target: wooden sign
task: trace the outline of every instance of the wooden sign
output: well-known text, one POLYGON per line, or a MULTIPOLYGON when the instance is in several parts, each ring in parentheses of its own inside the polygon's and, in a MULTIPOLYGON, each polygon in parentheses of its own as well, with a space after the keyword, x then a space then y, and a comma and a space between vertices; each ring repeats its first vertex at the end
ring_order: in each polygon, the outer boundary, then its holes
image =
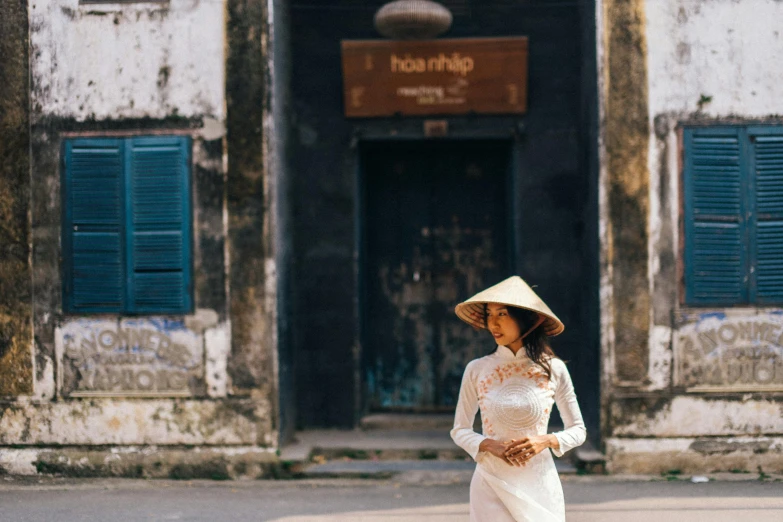
POLYGON ((507 38, 453 39, 418 41, 342 41, 345 115, 349 117, 367 117, 401 115, 461 114, 471 113, 494 114, 523 114, 527 108, 527 83, 528 41, 526 37, 507 38))

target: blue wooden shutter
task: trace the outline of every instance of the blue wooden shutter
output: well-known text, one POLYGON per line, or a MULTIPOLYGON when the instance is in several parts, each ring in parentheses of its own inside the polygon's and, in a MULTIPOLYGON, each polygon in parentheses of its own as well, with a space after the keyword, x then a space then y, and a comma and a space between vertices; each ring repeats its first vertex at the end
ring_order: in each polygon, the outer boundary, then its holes
POLYGON ((147 137, 130 139, 126 159, 127 168, 128 220, 127 248, 128 252, 128 310, 135 313, 185 313, 191 310, 190 285, 190 191, 189 160, 190 140, 184 137, 147 137))
POLYGON ((686 129, 685 134, 685 250, 686 303, 694 304, 730 305, 748 301, 747 278, 747 230, 744 209, 743 195, 747 192, 746 181, 742 174, 743 149, 739 128, 711 128, 707 129, 686 129))
POLYGON ((753 300, 760 304, 783 303, 783 129, 767 127, 750 129, 752 144, 753 182, 755 186, 755 196, 753 218, 752 250, 753 254, 752 262, 754 267, 751 290, 755 294, 753 300))
POLYGON ((78 139, 65 142, 64 167, 64 201, 65 217, 63 226, 64 256, 64 306, 67 312, 119 312, 123 305, 123 276, 124 272, 123 251, 123 142, 118 139, 78 139))

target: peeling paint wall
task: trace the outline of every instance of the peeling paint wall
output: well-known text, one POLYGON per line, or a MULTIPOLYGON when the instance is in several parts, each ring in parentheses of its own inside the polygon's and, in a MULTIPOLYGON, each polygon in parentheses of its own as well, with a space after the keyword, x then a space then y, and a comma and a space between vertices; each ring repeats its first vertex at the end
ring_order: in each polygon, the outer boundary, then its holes
POLYGON ((783 12, 783 6, 778 0, 745 0, 738 2, 727 0, 647 0, 646 7, 648 40, 656 43, 649 48, 649 102, 651 115, 673 112, 683 115, 699 110, 698 103, 702 95, 713 97, 701 110, 704 117, 764 117, 783 112, 780 79, 782 73, 776 65, 783 61, 783 32, 778 22, 783 12))
POLYGON ((606 451, 609 462, 608 471, 615 473, 679 474, 696 474, 727 470, 736 473, 753 473, 761 475, 766 472, 783 469, 783 437, 728 437, 723 439, 705 438, 666 438, 662 439, 648 438, 631 439, 627 438, 611 438, 606 441, 606 451))
MULTIPOLYGON (((214 323, 195 320, 174 320, 163 317, 145 317, 141 318, 90 318, 68 319, 55 331, 55 338, 59 380, 57 388, 61 396, 79 397, 122 396, 128 397, 203 396, 208 379, 212 386, 210 395, 216 395, 220 390, 225 397, 225 369, 228 352, 226 338, 212 334, 214 323), (210 362, 208 375, 204 366, 204 359, 210 362), (219 389, 217 383, 223 383, 219 389)), ((202 317, 210 311, 202 311, 202 317)))
POLYGON ((719 395, 678 395, 671 397, 637 397, 619 398, 614 401, 612 413, 615 417, 613 435, 620 437, 690 437, 707 436, 772 435, 780 432, 781 405, 775 399, 756 393, 748 393, 732 396, 727 394, 719 395))
POLYGON ((159 444, 163 445, 200 444, 221 445, 244 444, 273 445, 267 420, 271 412, 249 399, 233 399, 218 401, 113 398, 65 401, 42 403, 28 402, 9 406, 0 411, 0 445, 94 445, 159 444))
MULTIPOLYGON (((783 455, 778 437, 783 433, 783 347, 781 309, 773 307, 690 308, 681 305, 681 238, 682 126, 753 122, 783 123, 783 72, 774 65, 783 59, 783 38, 777 23, 783 16, 783 4, 773 0, 732 1, 728 0, 651 0, 636 2, 603 2, 603 28, 599 48, 599 78, 604 86, 602 100, 604 144, 602 226, 608 237, 603 240, 602 325, 607 369, 603 388, 605 446, 614 471, 657 472, 672 469, 699 471, 737 469, 783 470, 783 455), (627 263, 619 259, 610 238, 619 220, 614 212, 618 202, 612 199, 612 129, 624 129, 610 114, 614 94, 610 87, 620 72, 612 66, 613 26, 624 19, 613 7, 636 4, 641 25, 621 23, 619 31, 626 36, 638 26, 648 44, 642 51, 648 73, 643 87, 622 86, 622 95, 645 98, 647 130, 643 142, 621 144, 623 151, 645 161, 633 168, 648 175, 649 184, 642 188, 649 204, 634 226, 645 227, 648 234, 638 249, 646 253, 648 311, 634 310, 638 322, 649 321, 645 350, 646 366, 634 382, 620 387, 621 363, 617 351, 624 326, 617 318, 617 300, 616 270, 627 263), (709 437, 709 448, 700 440, 709 437)), ((623 289, 628 298, 637 299, 638 291, 623 289)), ((642 277, 642 263, 635 272, 642 277)))
POLYGON ((207 116, 220 120, 224 119, 224 6, 222 2, 191 0, 172 0, 160 3, 100 4, 80 4, 78 0, 30 0, 33 104, 36 116, 72 118, 76 121, 170 116, 193 117, 207 116))

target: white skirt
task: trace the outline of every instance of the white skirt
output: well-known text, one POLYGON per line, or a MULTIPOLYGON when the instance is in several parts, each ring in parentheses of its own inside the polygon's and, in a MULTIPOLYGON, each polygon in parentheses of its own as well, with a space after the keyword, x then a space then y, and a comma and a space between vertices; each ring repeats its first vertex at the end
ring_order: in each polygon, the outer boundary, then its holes
POLYGON ((525 467, 512 467, 496 457, 486 454, 479 460, 471 482, 470 491, 470 522, 565 522, 565 510, 562 486, 551 453, 545 451, 531 459, 525 467))

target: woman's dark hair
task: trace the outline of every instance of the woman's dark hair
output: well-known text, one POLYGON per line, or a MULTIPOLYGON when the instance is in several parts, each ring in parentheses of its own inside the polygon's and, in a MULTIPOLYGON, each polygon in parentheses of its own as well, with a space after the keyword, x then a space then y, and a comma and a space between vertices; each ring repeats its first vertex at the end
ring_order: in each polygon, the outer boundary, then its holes
MULTIPOLYGON (((552 371, 549 359, 556 356, 548 342, 548 338, 542 323, 537 326, 532 332, 528 333, 524 339, 523 345, 527 355, 532 361, 542 367, 546 373, 548 379, 551 379, 552 371)), ((522 333, 526 332, 529 329, 540 319, 537 313, 524 309, 512 306, 507 306, 508 313, 518 324, 522 333)), ((487 308, 485 304, 485 313, 484 315, 485 327, 487 326, 487 308)))

